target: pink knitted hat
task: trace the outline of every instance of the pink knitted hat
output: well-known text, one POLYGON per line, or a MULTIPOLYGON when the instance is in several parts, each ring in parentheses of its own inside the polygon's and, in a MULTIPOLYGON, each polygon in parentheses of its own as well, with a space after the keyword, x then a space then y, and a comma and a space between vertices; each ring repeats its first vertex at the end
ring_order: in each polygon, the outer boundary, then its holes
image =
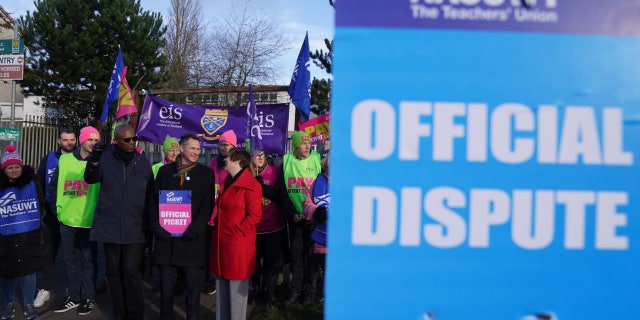
POLYGON ((235 132, 232 130, 228 130, 221 135, 219 141, 222 142, 226 142, 230 144, 234 147, 238 146, 237 145, 237 138, 235 132))
POLYGON ((80 131, 79 142, 81 146, 87 139, 94 138, 98 140, 100 139, 100 135, 98 131, 98 130, 91 126, 85 126, 87 127, 83 127, 80 131))

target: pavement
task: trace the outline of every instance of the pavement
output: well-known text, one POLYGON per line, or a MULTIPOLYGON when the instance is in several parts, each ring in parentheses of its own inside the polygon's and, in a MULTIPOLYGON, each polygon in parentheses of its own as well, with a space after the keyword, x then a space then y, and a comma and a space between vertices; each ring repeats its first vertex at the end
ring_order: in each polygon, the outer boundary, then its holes
MULTIPOLYGON (((97 295, 96 300, 96 307, 90 314, 83 316, 77 315, 77 308, 63 313, 53 313, 54 307, 65 299, 64 295, 53 296, 44 306, 38 309, 39 315, 38 319, 81 319, 92 320, 115 319, 111 297, 109 292, 105 292, 97 295)), ((150 279, 144 282, 145 302, 145 314, 144 319, 158 319, 160 311, 159 300, 160 302, 160 294, 158 290, 153 290, 150 279)), ((201 306, 199 319, 215 319, 215 294, 211 295, 201 294, 201 306)), ((184 310, 185 300, 185 294, 175 295, 174 306, 175 315, 176 319, 186 319, 186 314, 184 310)), ((16 310, 16 319, 21 319, 21 310, 16 310)))
MULTIPOLYGON (((53 309, 64 301, 66 297, 65 290, 66 277, 62 263, 62 252, 60 251, 55 263, 53 281, 53 289, 51 293, 51 298, 41 307, 36 309, 39 314, 38 319, 49 319, 64 320, 71 319, 94 320, 107 320, 116 319, 110 293, 107 291, 96 294, 96 306, 90 314, 82 316, 77 314, 77 308, 68 311, 64 313, 54 313, 53 309)), ((149 267, 144 274, 144 301, 145 305, 144 316, 144 320, 151 319, 158 319, 160 312, 160 294, 157 268, 149 267)), ((201 306, 200 310, 199 319, 215 319, 215 294, 211 295, 201 294, 200 301, 201 306)), ((185 295, 183 290, 174 297, 174 303, 175 319, 178 320, 186 319, 185 307, 185 295)), ((16 315, 14 319, 20 320, 24 319, 22 306, 21 291, 16 292, 16 315)), ((98 253, 98 275, 103 277, 106 267, 102 249, 99 246, 98 253)), ((250 305, 248 311, 252 308, 250 305)))
MULTIPOLYGON (((37 319, 58 319, 62 320, 71 319, 96 320, 104 320, 115 319, 114 310, 111 297, 110 292, 106 291, 96 295, 96 306, 90 314, 82 316, 77 314, 77 308, 68 311, 64 313, 54 313, 53 310, 56 306, 63 302, 66 296, 64 293, 64 277, 61 276, 62 268, 56 268, 55 274, 59 276, 54 278, 54 289, 52 293, 52 297, 41 307, 37 309, 39 316, 37 319)), ((158 289, 158 282, 153 274, 147 273, 144 278, 144 299, 145 307, 144 314, 144 319, 158 319, 160 312, 160 292, 158 289)), ((215 294, 211 295, 201 294, 200 299, 201 306, 199 319, 215 319, 215 294)), ((184 309, 185 303, 185 295, 183 291, 174 297, 175 320, 186 319, 186 314, 184 309)), ((17 301, 16 319, 24 319, 22 311, 21 304, 17 301)))
MULTIPOLYGON (((56 294, 42 307, 37 309, 39 316, 37 319, 77 319, 94 320, 115 319, 111 297, 109 291, 97 294, 96 299, 96 306, 90 314, 83 316, 77 315, 77 308, 68 311, 64 313, 53 313, 53 309, 66 298, 64 294, 56 294)), ((159 290, 154 290, 153 285, 154 281, 149 277, 145 277, 144 287, 145 305, 145 311, 144 319, 158 319, 160 312, 160 294, 159 290)), ((201 294, 201 306, 199 319, 215 319, 215 294, 211 295, 201 294)), ((184 310, 185 302, 185 295, 183 293, 175 296, 174 304, 175 320, 186 319, 186 314, 184 310)), ((23 319, 21 307, 17 307, 15 319, 23 319)))

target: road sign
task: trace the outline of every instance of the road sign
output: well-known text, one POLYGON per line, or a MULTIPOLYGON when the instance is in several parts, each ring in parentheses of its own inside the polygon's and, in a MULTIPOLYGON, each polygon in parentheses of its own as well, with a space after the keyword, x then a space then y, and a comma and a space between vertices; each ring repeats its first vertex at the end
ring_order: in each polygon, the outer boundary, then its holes
POLYGON ((0 127, 0 140, 8 141, 12 141, 16 142, 20 140, 20 129, 14 128, 10 128, 0 127))
POLYGON ((24 54, 19 54, 17 55, 0 55, 0 80, 23 80, 24 60, 24 54))
POLYGON ((3 39, 1 40, 0 41, 0 54, 20 54, 24 53, 24 40, 22 39, 3 39))

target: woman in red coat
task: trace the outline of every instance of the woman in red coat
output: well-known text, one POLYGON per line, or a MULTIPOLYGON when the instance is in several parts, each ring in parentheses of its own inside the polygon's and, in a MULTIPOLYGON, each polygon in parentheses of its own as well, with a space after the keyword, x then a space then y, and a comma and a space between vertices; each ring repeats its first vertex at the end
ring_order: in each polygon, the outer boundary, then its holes
POLYGON ((250 277, 254 274, 256 263, 256 224, 260 222, 262 211, 262 191, 260 185, 247 168, 250 164, 251 159, 249 153, 242 149, 236 148, 230 151, 229 155, 225 160, 225 169, 229 174, 220 191, 220 195, 217 201, 218 214, 215 218, 212 232, 210 262, 209 266, 210 272, 217 277, 216 320, 232 320, 246 319, 246 312, 250 277))

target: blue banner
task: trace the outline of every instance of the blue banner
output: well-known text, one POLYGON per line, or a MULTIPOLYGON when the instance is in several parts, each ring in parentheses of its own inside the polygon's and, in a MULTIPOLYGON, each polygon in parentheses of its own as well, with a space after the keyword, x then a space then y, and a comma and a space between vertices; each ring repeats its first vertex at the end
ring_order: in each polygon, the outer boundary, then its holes
POLYGON ((5 235, 9 235, 22 233, 38 229, 40 226, 40 209, 37 196, 37 192, 33 181, 21 188, 12 187, 0 191, 0 234, 5 235))
POLYGON ((397 28, 429 28, 467 30, 488 30, 519 31, 582 34, 637 35, 640 31, 640 25, 636 23, 640 8, 637 2, 626 0, 606 0, 606 14, 602 13, 603 0, 582 0, 578 1, 564 0, 400 0, 391 2, 387 0, 372 0, 370 1, 345 1, 335 5, 343 12, 349 12, 349 15, 336 13, 336 23, 338 27, 397 28))
POLYGON ((518 1, 390 1, 337 1, 335 43, 341 44, 334 67, 332 105, 332 131, 331 170, 332 214, 329 225, 326 319, 498 319, 640 319, 640 273, 635 269, 640 262, 639 238, 640 232, 640 168, 634 156, 640 148, 640 58, 639 4, 631 1, 539 1, 531 9, 511 4, 518 1), (547 11, 558 12, 558 22, 529 23, 525 29, 517 20, 500 24, 493 20, 449 21, 453 15, 481 17, 488 10, 503 10, 524 10, 532 16, 547 11), (437 9, 437 21, 413 19, 411 5, 437 9), (565 18, 583 15, 581 24, 564 23, 565 18))

